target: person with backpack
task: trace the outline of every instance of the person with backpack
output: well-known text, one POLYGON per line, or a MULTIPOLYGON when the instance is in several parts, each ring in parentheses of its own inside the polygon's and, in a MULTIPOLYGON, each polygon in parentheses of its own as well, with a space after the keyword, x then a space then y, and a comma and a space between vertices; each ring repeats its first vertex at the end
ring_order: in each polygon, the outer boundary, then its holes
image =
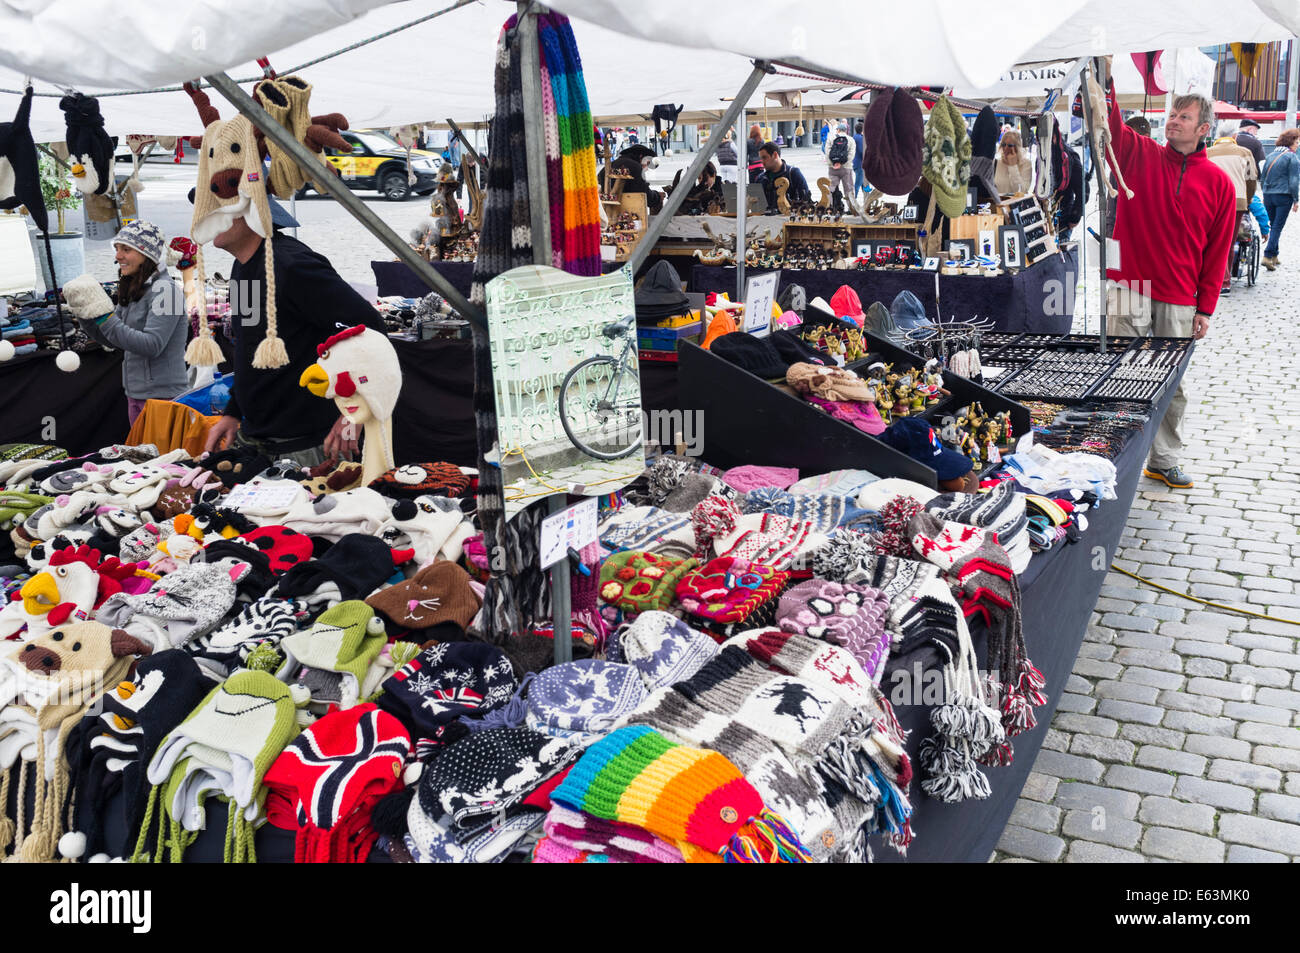
POLYGON ((853 137, 855 153, 852 163, 854 174, 854 185, 855 201, 860 194, 865 194, 867 184, 865 178, 863 163, 865 154, 864 137, 864 124, 863 120, 857 120, 853 137))
POLYGON ((833 208, 840 209, 845 198, 849 198, 851 204, 854 191, 854 175, 855 141, 849 134, 847 122, 839 120, 828 147, 827 154, 833 208))
POLYGON ((1266 159, 1260 177, 1264 206, 1270 219, 1270 231, 1262 262, 1269 271, 1277 269, 1280 236, 1290 213, 1300 211, 1300 158, 1296 154, 1297 145, 1300 141, 1300 129, 1285 129, 1277 138, 1274 150, 1266 159))

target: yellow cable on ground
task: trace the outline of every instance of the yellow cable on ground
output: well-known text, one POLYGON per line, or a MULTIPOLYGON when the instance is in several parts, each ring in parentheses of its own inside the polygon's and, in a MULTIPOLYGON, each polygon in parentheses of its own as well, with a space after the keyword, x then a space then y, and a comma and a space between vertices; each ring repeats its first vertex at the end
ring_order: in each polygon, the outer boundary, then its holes
POLYGON ((1225 611, 1243 614, 1268 620, 1300 626, 1300 621, 1279 618, 1251 610, 1228 606, 1203 599, 1175 590, 1134 573, 1120 568, 1112 564, 1109 568, 1146 584, 1182 598, 1225 611))

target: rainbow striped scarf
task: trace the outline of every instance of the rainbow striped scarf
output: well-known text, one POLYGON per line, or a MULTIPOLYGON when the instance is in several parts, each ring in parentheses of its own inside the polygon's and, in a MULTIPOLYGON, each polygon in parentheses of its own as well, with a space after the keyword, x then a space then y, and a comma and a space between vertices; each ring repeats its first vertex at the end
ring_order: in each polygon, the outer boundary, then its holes
POLYGON ((553 265, 576 275, 592 276, 601 275, 599 205, 594 144, 594 125, 577 47, 568 17, 552 13, 538 17, 541 70, 553 265))
POLYGON ((688 862, 807 863, 811 857, 782 817, 766 809, 761 798, 733 763, 717 752, 675 744, 647 726, 630 726, 616 731, 590 747, 551 795, 553 802, 601 819, 634 825, 676 845, 688 862))

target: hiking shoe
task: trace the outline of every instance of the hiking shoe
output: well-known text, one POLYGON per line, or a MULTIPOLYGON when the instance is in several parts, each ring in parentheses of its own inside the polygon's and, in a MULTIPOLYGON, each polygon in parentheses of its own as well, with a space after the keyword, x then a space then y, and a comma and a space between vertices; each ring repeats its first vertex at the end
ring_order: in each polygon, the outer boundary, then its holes
POLYGON ((1144 475, 1149 478, 1162 481, 1172 488, 1184 489, 1193 488, 1194 484, 1179 465, 1164 469, 1159 469, 1149 466, 1144 469, 1144 475))
POLYGON ((1276 270, 1277 264, 1277 260, 1272 258, 1264 257, 1260 261, 1266 269, 1270 271, 1276 270))

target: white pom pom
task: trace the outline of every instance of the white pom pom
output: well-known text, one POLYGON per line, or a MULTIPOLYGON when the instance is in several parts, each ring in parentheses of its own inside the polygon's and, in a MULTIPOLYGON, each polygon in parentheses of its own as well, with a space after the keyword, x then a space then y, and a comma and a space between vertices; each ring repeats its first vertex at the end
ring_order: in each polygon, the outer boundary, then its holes
POLYGON ((102 852, 91 856, 87 862, 94 864, 104 864, 112 862, 121 862, 120 859, 111 858, 107 853, 102 852))
POLYGON ((0 362, 6 362, 12 359, 15 355, 16 348, 11 341, 5 340, 0 340, 0 362))
POLYGON ((70 350, 64 350, 59 353, 56 358, 56 366, 62 371, 69 373, 76 372, 79 368, 81 363, 79 354, 70 350))
POLYGON ((72 859, 77 859, 83 856, 87 847, 87 837, 83 832, 69 831, 62 835, 58 843, 58 849, 61 856, 72 859))
POLYGON ((416 761, 406 767, 403 776, 404 783, 408 787, 414 786, 419 780, 423 771, 423 763, 416 761))

